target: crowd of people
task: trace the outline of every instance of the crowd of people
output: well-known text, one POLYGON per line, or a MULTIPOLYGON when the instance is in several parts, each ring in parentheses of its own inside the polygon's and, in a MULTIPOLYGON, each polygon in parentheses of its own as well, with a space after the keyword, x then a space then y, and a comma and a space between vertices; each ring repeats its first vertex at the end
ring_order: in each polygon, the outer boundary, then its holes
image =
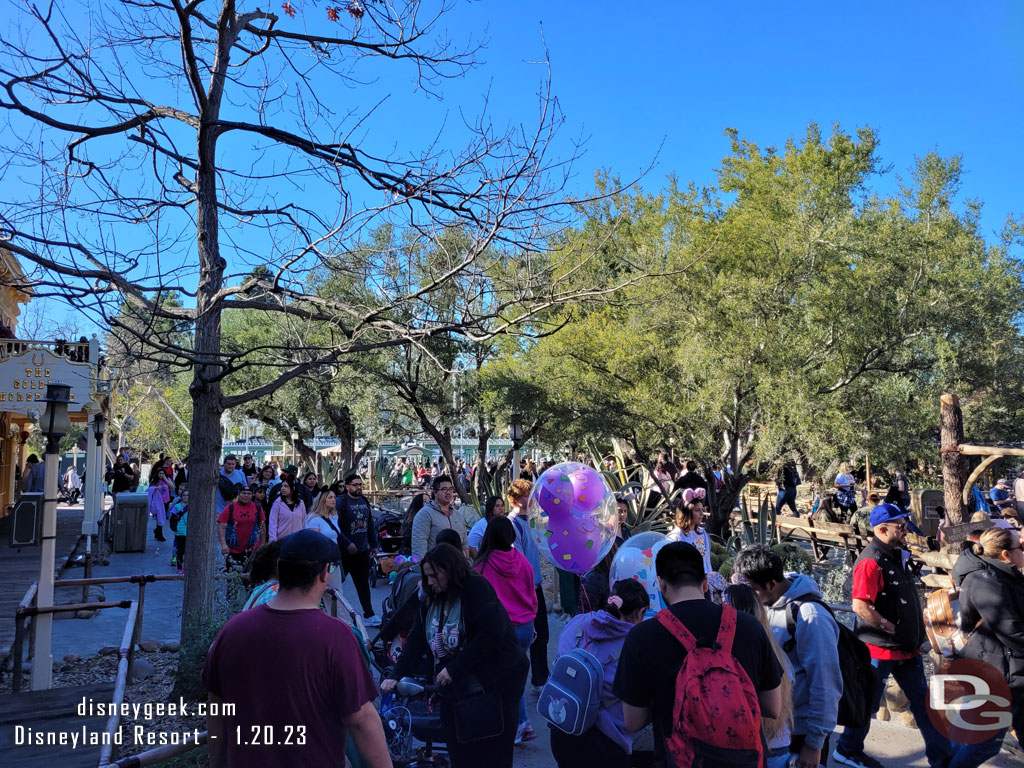
MULTIPOLYGON (((379 626, 366 580, 376 542, 373 510, 362 494, 362 479, 355 472, 335 487, 320 488, 290 466, 275 476, 228 456, 218 491, 219 533, 223 553, 232 567, 247 559, 254 587, 245 611, 227 622, 210 650, 203 678, 213 701, 247 702, 234 717, 210 723, 210 732, 226 736, 211 753, 214 765, 295 765, 300 760, 332 765, 391 765, 384 728, 373 702, 408 675, 436 685, 442 735, 452 767, 513 766, 517 745, 537 737, 530 716, 530 687, 543 701, 565 681, 563 660, 590 655, 599 668, 594 714, 585 730, 560 728, 553 708, 538 713, 549 724, 552 761, 561 768, 632 765, 634 734, 652 725, 655 766, 753 766, 813 768, 829 761, 855 768, 876 768, 884 763, 866 751, 871 720, 890 676, 905 693, 931 768, 974 768, 999 751, 1006 727, 977 744, 951 742, 928 715, 928 687, 922 653, 925 637, 922 608, 905 543, 909 520, 901 486, 866 512, 872 539, 853 565, 853 631, 842 625, 812 576, 786 572, 781 556, 769 546, 747 546, 734 559, 730 585, 710 568, 711 538, 702 526, 708 487, 694 467, 672 478, 674 525, 654 560, 657 584, 666 607, 650 619, 649 595, 636 580, 609 581, 611 554, 577 582, 576 614, 560 632, 554 657, 549 659, 549 629, 540 558, 524 512, 533 486, 527 476, 510 483, 504 498, 489 498, 473 525, 455 501, 455 479, 440 473, 413 503, 404 524, 405 567, 392 592, 389 618, 377 640, 402 642, 401 656, 374 681, 362 641, 346 623, 327 619, 321 610, 323 592, 351 575, 368 626, 379 626), (303 743, 255 744, 228 736, 261 724, 303 730, 303 743), (276 660, 268 674, 253 675, 246 649, 259 636, 261 654, 276 660)), ((959 590, 966 656, 992 665, 1010 684, 1012 728, 1024 733, 1024 562, 1018 530, 1003 526, 974 530, 953 574, 959 590)), ((792 464, 780 471, 780 504, 789 504, 800 477, 792 464)), ((179 487, 168 517, 181 527, 188 500, 179 487)), ((620 544, 629 535, 624 498, 620 503, 620 544)), ((837 495, 856 483, 842 470, 836 480, 837 495)))
MULTIPOLYGON (((829 761, 855 768, 876 768, 884 763, 866 751, 871 717, 891 676, 905 694, 932 768, 973 768, 998 753, 1008 727, 970 746, 950 742, 929 716, 922 605, 904 541, 911 527, 909 482, 895 471, 887 493, 858 494, 857 479, 843 464, 826 503, 871 535, 853 568, 853 633, 845 629, 810 575, 786 573, 781 556, 768 546, 748 546, 734 558, 730 585, 711 566, 711 537, 703 527, 710 483, 720 486, 729 467, 704 475, 693 461, 659 460, 650 476, 651 492, 671 495, 672 524, 654 565, 665 608, 653 617, 648 595, 636 580, 610 581, 610 568, 617 549, 630 535, 627 499, 619 498, 619 537, 606 557, 581 578, 559 571, 563 607, 573 616, 558 637, 556 654, 549 659, 549 626, 541 559, 525 513, 533 483, 550 464, 525 462, 503 497, 486 498, 479 518, 455 500, 473 470, 462 465, 450 476, 434 465, 411 478, 425 485, 409 506, 401 531, 406 572, 379 638, 402 642, 401 657, 374 682, 364 651, 367 640, 321 612, 323 592, 351 577, 366 627, 382 627, 368 582, 379 543, 377 522, 357 471, 330 486, 320 486, 315 474, 228 455, 222 463, 216 492, 217 536, 226 572, 247 572, 252 589, 243 612, 227 623, 210 650, 203 676, 212 700, 249 702, 233 721, 211 724, 211 731, 266 723, 303 731, 303 743, 256 746, 227 738, 211 754, 216 765, 250 765, 252 749, 260 749, 260 765, 295 765, 296 754, 334 766, 346 752, 354 765, 391 765, 375 699, 394 690, 400 677, 418 675, 436 685, 443 734, 452 766, 513 766, 516 745, 536 739, 528 693, 542 694, 563 658, 585 650, 600 666, 599 708, 591 726, 579 733, 563 730, 548 715, 552 761, 562 768, 630 765, 634 734, 651 724, 655 738, 654 766, 719 765, 814 768, 829 761), (256 635, 275 662, 272 673, 252 676, 243 647, 256 635), (847 675, 851 643, 862 643, 869 666, 857 680, 847 675), (703 677, 711 668, 728 696, 716 698, 703 677), (868 718, 852 718, 849 701, 864 701, 868 718), (700 705, 687 703, 686 690, 704 684, 700 705)), ((972 533, 952 575, 960 600, 963 655, 992 666, 1010 684, 1012 730, 1024 734, 1024 567, 1016 487, 1004 478, 976 506, 972 533)), ((158 541, 173 534, 172 567, 183 570, 189 502, 187 469, 161 456, 151 467, 146 493, 158 541)), ((777 508, 797 512, 798 467, 791 461, 779 467, 777 508)), ((121 454, 105 474, 114 495, 138 487, 140 471, 121 454)), ((26 485, 42 472, 27 468, 26 485)), ((413 465, 395 465, 404 477, 413 465)))

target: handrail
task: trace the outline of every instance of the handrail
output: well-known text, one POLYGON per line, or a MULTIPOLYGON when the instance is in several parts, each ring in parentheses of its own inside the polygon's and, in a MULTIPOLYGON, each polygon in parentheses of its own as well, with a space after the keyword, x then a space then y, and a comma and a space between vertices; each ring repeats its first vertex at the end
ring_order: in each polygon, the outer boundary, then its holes
POLYGON ((88 363, 96 361, 90 361, 90 341, 79 342, 55 340, 11 339, 4 339, 0 344, 0 359, 16 356, 32 350, 49 352, 57 357, 65 358, 72 363, 88 363))
POLYGON ((185 579, 183 574, 140 574, 139 575, 116 577, 101 577, 59 580, 54 582, 54 587, 67 587, 96 585, 120 583, 132 583, 137 584, 161 581, 180 581, 185 579))
POLYGON ((30 621, 30 617, 26 612, 33 607, 38 591, 38 582, 33 582, 20 602, 15 612, 15 637, 10 651, 13 657, 12 674, 12 693, 20 692, 22 679, 24 648, 24 642, 26 629, 25 625, 27 620, 30 621))
POLYGON ((129 600, 118 601, 75 603, 47 606, 31 606, 23 610, 19 608, 19 616, 33 616, 60 613, 73 612, 80 610, 86 610, 114 608, 129 608, 134 601, 129 600))
POLYGON ((123 703, 134 643, 133 641, 137 621, 139 616, 138 603, 133 601, 130 606, 122 639, 118 652, 118 664, 113 697, 114 710, 109 718, 105 732, 107 736, 101 748, 99 765, 109 764, 114 743, 113 736, 119 729, 121 704, 123 703))
POLYGON ((17 611, 20 611, 26 609, 34 603, 38 590, 38 582, 33 582, 25 594, 18 606, 17 611))
POLYGON ((163 745, 140 753, 122 758, 113 763, 106 763, 100 762, 99 768, 139 768, 156 764, 191 751, 206 743, 208 739, 208 731, 202 731, 194 741, 184 741, 180 744, 163 745))

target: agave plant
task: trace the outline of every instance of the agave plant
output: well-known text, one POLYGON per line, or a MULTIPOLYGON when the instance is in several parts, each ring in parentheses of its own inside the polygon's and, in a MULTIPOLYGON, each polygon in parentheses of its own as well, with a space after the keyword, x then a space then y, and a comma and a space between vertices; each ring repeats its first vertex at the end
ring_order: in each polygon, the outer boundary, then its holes
POLYGON ((733 556, 746 546, 761 544, 770 546, 776 541, 778 534, 776 512, 769 496, 761 498, 756 520, 751 520, 748 504, 745 497, 741 497, 739 509, 741 516, 739 531, 730 537, 726 543, 727 550, 733 556))
POLYGON ((493 475, 478 467, 470 487, 471 504, 482 518, 487 498, 494 496, 505 499, 506 483, 506 477, 505 473, 493 475))
POLYGON ((369 481, 370 489, 375 491, 395 489, 399 487, 400 481, 399 477, 391 474, 389 463, 387 458, 380 456, 369 463, 369 481))
MULTIPOLYGON (((625 455, 618 443, 613 441, 613 453, 605 457, 601 457, 595 446, 591 445, 591 455, 596 467, 605 467, 608 461, 612 461, 612 468, 599 470, 615 493, 625 498, 629 509, 627 524, 634 534, 652 530, 664 531, 671 527, 672 521, 668 502, 662 494, 655 494, 649 483, 645 482, 647 470, 642 464, 628 464, 625 455)), ((669 500, 673 500, 679 495, 666 488, 670 492, 669 500)))

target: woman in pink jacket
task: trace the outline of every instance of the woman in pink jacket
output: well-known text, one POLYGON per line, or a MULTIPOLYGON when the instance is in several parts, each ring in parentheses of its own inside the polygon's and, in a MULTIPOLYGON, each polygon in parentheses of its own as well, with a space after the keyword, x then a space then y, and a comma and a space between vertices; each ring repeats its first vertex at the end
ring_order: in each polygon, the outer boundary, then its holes
MULTIPOLYGON (((535 635, 533 625, 537 610, 537 599, 535 590, 533 569, 527 558, 513 547, 517 535, 512 523, 507 517, 493 517, 487 525, 474 565, 475 569, 489 581, 510 618, 518 640, 527 655, 535 635)), ((515 743, 531 740, 537 736, 530 724, 524 698, 520 701, 519 722, 515 743)))
POLYGON ((289 534, 303 529, 306 523, 307 511, 302 500, 297 495, 293 481, 289 480, 281 480, 279 494, 270 510, 268 535, 269 541, 275 541, 285 537, 289 534))

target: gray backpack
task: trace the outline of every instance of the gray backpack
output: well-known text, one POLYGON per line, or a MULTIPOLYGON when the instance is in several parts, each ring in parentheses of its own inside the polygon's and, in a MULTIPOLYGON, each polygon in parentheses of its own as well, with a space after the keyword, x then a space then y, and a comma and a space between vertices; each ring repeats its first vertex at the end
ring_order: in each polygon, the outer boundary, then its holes
POLYGON ((594 725, 601 707, 600 702, 604 674, 601 662, 592 654, 581 648, 575 648, 555 660, 548 679, 540 694, 537 705, 538 713, 551 724, 565 733, 580 736, 594 725))

